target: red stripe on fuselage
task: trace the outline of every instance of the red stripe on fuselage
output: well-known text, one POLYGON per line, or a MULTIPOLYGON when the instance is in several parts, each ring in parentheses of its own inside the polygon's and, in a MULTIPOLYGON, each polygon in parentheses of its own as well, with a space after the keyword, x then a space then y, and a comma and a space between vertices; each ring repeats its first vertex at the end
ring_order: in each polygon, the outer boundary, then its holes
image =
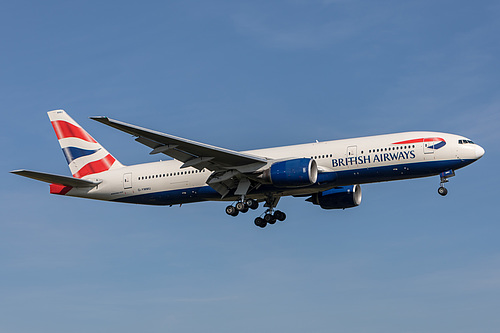
POLYGON ((442 138, 436 137, 432 138, 424 138, 408 140, 394 143, 392 144, 405 144, 418 143, 425 142, 442 141, 446 141, 442 138))
POLYGON ((89 142, 96 143, 96 141, 83 129, 65 121, 61 121, 53 121, 51 122, 55 132, 58 140, 65 138, 72 137, 78 138, 89 142))
POLYGON ((87 164, 78 171, 77 173, 73 174, 73 177, 80 178, 81 178, 87 175, 92 174, 103 172, 109 170, 113 163, 116 161, 114 157, 109 154, 107 156, 101 159, 87 164))

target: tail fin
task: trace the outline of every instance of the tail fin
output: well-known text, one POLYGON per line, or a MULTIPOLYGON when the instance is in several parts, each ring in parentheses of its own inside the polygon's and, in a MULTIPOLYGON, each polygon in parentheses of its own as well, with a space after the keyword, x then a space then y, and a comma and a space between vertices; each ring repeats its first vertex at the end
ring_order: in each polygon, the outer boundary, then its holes
POLYGON ((102 172, 119 167, 124 166, 117 160, 103 147, 94 139, 77 123, 63 110, 48 111, 48 115, 62 149, 70 168, 73 177, 81 178, 87 175, 94 174, 102 172))

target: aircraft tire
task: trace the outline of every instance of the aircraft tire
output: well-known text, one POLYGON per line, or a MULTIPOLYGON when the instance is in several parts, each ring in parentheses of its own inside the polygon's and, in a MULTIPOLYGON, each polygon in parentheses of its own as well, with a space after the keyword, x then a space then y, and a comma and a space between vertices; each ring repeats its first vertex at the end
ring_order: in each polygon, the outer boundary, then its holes
POLYGON ((247 203, 241 202, 237 202, 235 206, 236 210, 241 211, 239 212, 245 213, 247 212, 249 208, 246 204, 247 203))
POLYGON ((245 202, 248 207, 253 210, 257 209, 259 206, 259 205, 258 201, 257 201, 253 199, 247 199, 245 202))
POLYGON ((257 217, 254 222, 256 226, 261 227, 259 228, 264 228, 267 224, 267 222, 263 219, 259 217, 257 217))
POLYGON ((446 196, 448 192, 448 190, 444 187, 442 186, 438 188, 438 193, 442 196, 446 196))
POLYGON ((267 213, 269 214, 265 214, 264 219, 265 222, 269 224, 274 224, 276 222, 276 218, 271 214, 267 213))
POLYGON ((276 211, 275 211, 274 215, 275 219, 279 220, 280 221, 284 221, 286 218, 286 214, 283 212, 278 210, 276 211))
POLYGON ((234 206, 230 205, 231 206, 227 206, 225 210, 227 215, 233 216, 237 216, 239 212, 234 206))

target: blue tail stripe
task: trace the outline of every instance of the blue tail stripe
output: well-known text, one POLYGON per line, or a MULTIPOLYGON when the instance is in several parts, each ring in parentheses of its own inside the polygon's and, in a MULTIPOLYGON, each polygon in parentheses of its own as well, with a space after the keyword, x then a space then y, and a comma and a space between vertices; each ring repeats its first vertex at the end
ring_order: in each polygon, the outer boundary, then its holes
POLYGON ((68 163, 69 164, 74 160, 81 157, 91 155, 98 151, 100 149, 94 150, 88 150, 75 147, 66 147, 62 149, 68 163))

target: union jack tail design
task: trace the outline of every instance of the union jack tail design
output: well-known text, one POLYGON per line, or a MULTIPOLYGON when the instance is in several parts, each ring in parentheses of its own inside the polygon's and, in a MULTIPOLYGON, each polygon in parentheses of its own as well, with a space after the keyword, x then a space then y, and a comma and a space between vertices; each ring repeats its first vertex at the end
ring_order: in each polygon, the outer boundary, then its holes
POLYGON ((70 168, 73 177, 80 178, 85 176, 102 172, 119 167, 124 166, 117 160, 103 147, 93 138, 76 122, 63 110, 48 111, 48 115, 62 149, 70 168))

